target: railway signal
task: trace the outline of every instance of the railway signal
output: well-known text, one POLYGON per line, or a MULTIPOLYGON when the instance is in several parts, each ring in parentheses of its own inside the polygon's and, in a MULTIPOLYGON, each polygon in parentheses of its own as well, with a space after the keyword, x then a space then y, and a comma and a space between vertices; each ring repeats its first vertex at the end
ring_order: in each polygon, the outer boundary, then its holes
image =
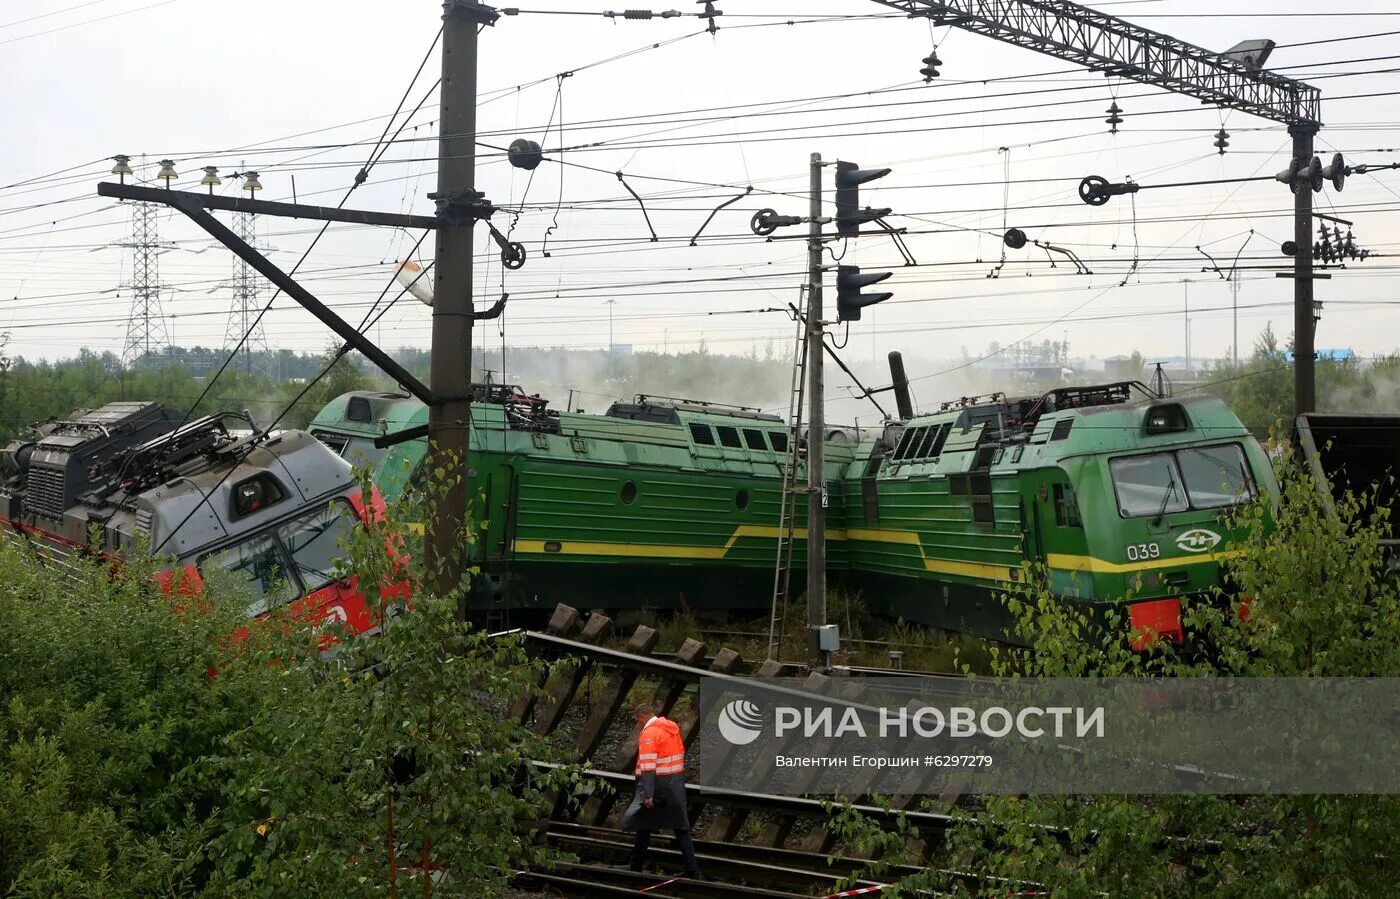
POLYGON ((860 232, 860 225, 883 218, 892 212, 889 208, 859 208, 859 186, 886 176, 892 171, 888 168, 872 169, 859 169, 856 163, 837 161, 836 166, 835 182, 836 186, 835 197, 836 213, 835 218, 838 234, 845 237, 857 236, 860 232))
POLYGON ((892 276, 890 271, 862 273, 860 267, 843 265, 838 267, 837 280, 837 296, 838 322, 860 321, 862 308, 882 302, 893 296, 893 292, 885 291, 866 294, 861 292, 864 288, 886 280, 892 276))

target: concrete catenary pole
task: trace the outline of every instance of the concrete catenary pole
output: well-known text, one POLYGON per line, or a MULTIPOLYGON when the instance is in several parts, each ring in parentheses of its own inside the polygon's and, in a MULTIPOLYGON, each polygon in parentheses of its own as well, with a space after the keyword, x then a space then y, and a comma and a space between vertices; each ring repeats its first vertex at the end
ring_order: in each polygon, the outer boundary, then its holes
POLYGON ((807 350, 809 406, 807 452, 808 480, 808 515, 806 596, 808 633, 807 642, 809 663, 815 668, 822 664, 823 656, 818 644, 818 628, 826 624, 826 565, 824 459, 823 320, 822 215, 822 163, 820 154, 814 152, 811 156, 808 262, 807 350))
POLYGON ((429 410, 429 473, 441 468, 451 476, 445 489, 435 494, 425 549, 427 568, 434 591, 443 597, 460 585, 466 560, 460 540, 469 498, 468 463, 471 384, 471 354, 474 215, 478 198, 474 192, 478 30, 496 21, 496 10, 469 0, 448 0, 444 3, 439 124, 438 186, 434 195, 442 221, 436 233, 434 302, 432 317, 430 388, 437 401, 429 410))
MULTIPOLYGON (((1315 387, 1314 296, 1312 248, 1312 188, 1305 177, 1295 183, 1295 189, 1294 319, 1295 416, 1315 411, 1315 387)), ((1293 143, 1293 155, 1305 171, 1313 156, 1317 124, 1308 122, 1290 126, 1293 143)))

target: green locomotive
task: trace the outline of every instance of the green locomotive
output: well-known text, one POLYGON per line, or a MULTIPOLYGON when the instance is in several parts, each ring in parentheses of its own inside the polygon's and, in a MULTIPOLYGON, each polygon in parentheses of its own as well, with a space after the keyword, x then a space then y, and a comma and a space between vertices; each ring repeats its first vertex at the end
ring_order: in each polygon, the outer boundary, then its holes
MULTIPOLYGON (((1274 492, 1271 466, 1258 444, 1223 402, 1213 397, 1161 398, 1138 383, 1055 389, 1041 397, 969 399, 895 423, 859 440, 841 431, 827 433, 828 563, 833 582, 860 592, 873 613, 1006 640, 1009 619, 995 595, 1040 569, 1058 596, 1102 608, 1132 593, 1127 615, 1133 625, 1170 637, 1180 636, 1180 597, 1207 592, 1220 578, 1219 562, 1232 536, 1228 510, 1261 491, 1274 492)), ((476 494, 475 518, 483 524, 476 559, 485 574, 474 604, 484 611, 547 609, 559 601, 615 609, 688 609, 702 612, 767 611, 771 600, 789 436, 782 420, 753 409, 641 396, 598 415, 550 411, 546 402, 507 385, 476 387, 469 475, 476 494)), ((348 458, 372 468, 382 491, 391 498, 410 483, 427 447, 421 436, 382 451, 374 438, 425 425, 426 407, 402 394, 359 392, 337 398, 318 415, 309 429, 348 458)), ((805 503, 797 502, 792 595, 798 595, 804 562, 805 503)))
POLYGON ((915 417, 860 445, 857 462, 844 472, 848 571, 873 612, 1001 639, 1010 619, 996 595, 1034 570, 1044 571, 1054 594, 1099 608, 1133 594, 1127 614, 1134 626, 1176 638, 1181 637, 1180 597, 1207 592, 1220 581, 1219 563, 1233 534, 1227 512, 1260 491, 1275 492, 1272 469, 1260 446, 1221 400, 1214 397, 1160 398, 1140 384, 1127 382, 1090 387, 1054 389, 1040 398, 971 400, 948 404, 934 414, 915 417))
MULTIPOLYGON (((689 609, 709 613, 770 607, 784 467, 788 458, 787 430, 781 419, 753 409, 639 395, 633 403, 616 403, 603 415, 553 412, 544 401, 508 385, 477 386, 471 421, 469 475, 475 497, 472 515, 481 527, 475 559, 484 574, 473 602, 481 611, 549 610, 559 601, 613 609, 689 609)), ((352 461, 371 467, 385 497, 392 498, 409 486, 427 448, 423 437, 384 450, 373 447, 375 438, 426 425, 426 406, 400 393, 355 392, 336 399, 319 413, 308 429, 352 461)), ((829 452, 838 471, 853 459, 854 443, 833 440, 829 452)), ((799 509, 795 537, 805 539, 805 513, 799 509)), ((846 565, 838 544, 830 556, 834 568, 846 565)), ((806 563, 800 542, 796 545, 795 565, 806 563)))

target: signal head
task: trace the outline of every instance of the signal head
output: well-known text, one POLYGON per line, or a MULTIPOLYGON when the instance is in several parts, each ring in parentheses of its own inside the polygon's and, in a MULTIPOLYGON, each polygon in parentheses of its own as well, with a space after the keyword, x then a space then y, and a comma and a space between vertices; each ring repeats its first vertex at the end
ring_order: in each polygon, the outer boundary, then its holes
POLYGON ((893 292, 882 292, 867 294, 861 293, 862 289, 892 277, 892 272, 878 272, 862 273, 858 266, 838 266, 837 281, 837 295, 838 321, 858 321, 861 317, 861 310, 865 307, 879 303, 893 296, 893 292))
POLYGON ((835 183, 836 221, 838 233, 843 236, 855 236, 859 234, 860 225, 884 217, 892 211, 888 208, 859 208, 859 185, 887 176, 892 170, 888 168, 874 169, 860 169, 856 163, 837 161, 836 166, 835 183))

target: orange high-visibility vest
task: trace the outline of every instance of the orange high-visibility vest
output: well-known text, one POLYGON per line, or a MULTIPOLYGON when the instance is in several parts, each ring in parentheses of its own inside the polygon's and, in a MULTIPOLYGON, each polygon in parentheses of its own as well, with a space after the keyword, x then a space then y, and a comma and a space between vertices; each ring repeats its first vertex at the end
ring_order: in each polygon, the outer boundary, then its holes
POLYGON ((639 776, 646 772, 653 772, 658 776, 680 774, 684 772, 685 752, 677 725, 669 719, 658 717, 652 719, 643 729, 639 739, 638 756, 635 774, 639 776))

